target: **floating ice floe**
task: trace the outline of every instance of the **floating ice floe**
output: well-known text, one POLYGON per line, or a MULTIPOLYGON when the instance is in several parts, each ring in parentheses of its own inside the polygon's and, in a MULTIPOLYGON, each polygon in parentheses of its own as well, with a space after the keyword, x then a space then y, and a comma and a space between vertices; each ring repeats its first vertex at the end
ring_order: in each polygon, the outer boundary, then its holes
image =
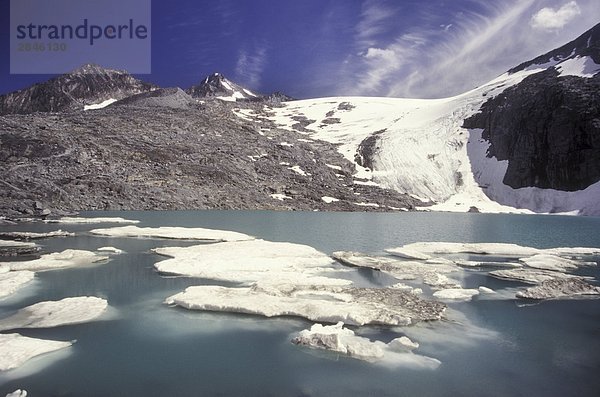
POLYGON ((35 273, 30 271, 19 271, 9 272, 7 267, 0 267, 0 299, 10 295, 16 292, 34 279, 35 273))
POLYGON ((402 283, 397 283, 387 287, 392 289, 396 289, 418 295, 423 293, 422 289, 420 288, 415 288, 409 285, 402 283))
POLYGON ((538 284, 548 280, 558 279, 581 278, 581 277, 558 272, 542 270, 521 268, 517 269, 497 270, 489 272, 489 275, 498 278, 513 281, 517 281, 529 284, 538 284))
POLYGON ((480 293, 485 294, 497 294, 495 293, 497 292, 492 289, 484 286, 480 286, 478 289, 480 293))
POLYGON ((6 395, 6 397, 27 397, 28 394, 26 390, 18 389, 13 392, 6 395))
POLYGON ((5 267, 13 271, 27 270, 36 271, 40 271, 57 269, 69 267, 83 266, 102 261, 109 258, 89 251, 68 249, 61 252, 42 255, 39 259, 17 262, 6 262, 0 263, 0 268, 5 267))
POLYGON ((69 347, 73 343, 58 341, 46 340, 27 337, 14 333, 12 334, 0 334, 0 371, 4 371, 16 368, 22 365, 28 360, 36 356, 69 347))
POLYGON ((0 247, 25 247, 27 248, 36 246, 36 244, 32 242, 13 241, 9 240, 0 240, 0 247))
POLYGON ((101 247, 96 250, 102 252, 107 252, 115 254, 122 254, 124 251, 120 249, 113 247, 108 246, 106 247, 101 247))
POLYGON ((401 247, 397 247, 384 250, 389 254, 407 259, 426 260, 431 259, 431 256, 415 250, 409 248, 401 247))
POLYGON ((521 246, 516 244, 500 243, 462 243, 440 242, 418 242, 405 245, 400 248, 408 249, 427 254, 450 254, 465 253, 486 255, 507 256, 515 256, 520 257, 531 256, 542 252, 535 248, 521 246))
POLYGON ((380 341, 372 341, 364 337, 358 336, 351 330, 343 327, 343 323, 339 322, 335 325, 324 326, 320 324, 314 324, 311 328, 300 331, 292 340, 294 344, 311 348, 326 350, 342 354, 353 358, 370 362, 377 362, 386 361, 390 364, 408 365, 412 367, 435 369, 440 365, 440 361, 432 358, 412 353, 419 345, 404 336, 393 340, 387 344, 380 341))
POLYGON ((102 298, 94 297, 72 297, 56 301, 46 301, 37 303, 19 310, 18 312, 7 318, 0 320, 0 331, 24 328, 48 328, 71 324, 78 324, 92 321, 96 319, 105 312, 108 306, 108 302, 102 298))
POLYGON ((188 247, 167 247, 153 249, 157 254, 169 256, 173 258, 156 263, 155 268, 162 273, 234 282, 247 283, 270 279, 284 283, 318 284, 327 283, 340 285, 350 283, 346 280, 327 279, 321 276, 324 272, 334 270, 335 262, 328 256, 309 246, 283 242, 272 242, 258 239, 246 241, 226 242, 207 245, 199 245, 188 247), (309 280, 315 277, 319 278, 313 282, 309 280))
POLYGON ((473 296, 479 295, 480 291, 476 289, 449 288, 451 289, 444 289, 434 292, 433 295, 436 298, 446 300, 455 300, 470 301, 473 296))
POLYGON ((166 303, 180 306, 188 309, 260 315, 265 317, 288 316, 302 317, 312 321, 334 323, 341 321, 347 324, 358 325, 372 324, 393 325, 409 325, 420 321, 439 320, 446 307, 441 302, 423 300, 414 294, 392 289, 377 289, 329 286, 310 286, 278 285, 272 284, 265 288, 258 286, 243 288, 231 288, 216 286, 196 286, 187 288, 184 292, 172 296, 166 299, 166 303))
POLYGON ((134 226, 125 226, 121 227, 94 229, 90 232, 94 234, 115 237, 135 237, 158 238, 173 239, 196 240, 215 242, 252 240, 254 237, 241 233, 231 231, 217 230, 202 228, 170 227, 160 227, 154 228, 150 227, 142 228, 134 226))
POLYGON ((77 224, 85 224, 108 223, 128 223, 132 224, 139 223, 139 220, 132 220, 126 219, 119 217, 98 217, 94 218, 72 217, 64 217, 57 219, 48 219, 43 221, 46 223, 54 223, 77 224))
POLYGON ((538 254, 527 258, 521 258, 520 261, 524 262, 528 267, 545 270, 560 272, 565 272, 577 269, 578 267, 586 265, 591 266, 595 266, 596 262, 585 262, 572 260, 559 257, 559 256, 547 254, 538 254))
POLYGON ((487 261, 477 261, 461 260, 457 260, 453 262, 459 266, 467 268, 485 268, 489 267, 494 268, 520 268, 524 266, 520 263, 514 262, 509 262, 487 261))
POLYGON ((56 237, 68 237, 76 235, 73 233, 60 230, 55 231, 42 233, 30 232, 20 232, 16 231, 12 232, 0 232, 0 237, 4 238, 25 239, 23 240, 38 239, 56 237))
MULTIPOLYGON (((600 255, 600 248, 582 247, 564 247, 541 249, 514 244, 506 243, 463 243, 441 242, 418 242, 405 245, 399 248, 411 250, 426 254, 457 254, 461 253, 510 257, 530 257, 539 254, 545 254, 561 256, 576 255, 600 255)), ((386 251, 391 253, 398 248, 393 248, 386 251)))
POLYGON ((377 256, 372 256, 355 252, 339 251, 332 254, 334 258, 344 264, 357 267, 369 268, 382 271, 400 280, 405 280, 422 279, 426 284, 439 287, 448 286, 456 286, 457 282, 446 277, 444 274, 460 271, 460 268, 454 265, 450 261, 443 263, 427 263, 401 260, 389 257, 377 256))
POLYGON ((524 291, 520 291, 516 293, 516 296, 520 298, 537 299, 552 299, 569 298, 587 296, 596 296, 600 295, 600 287, 592 285, 578 278, 563 278, 561 279, 552 279, 544 281, 536 286, 528 288, 524 291))

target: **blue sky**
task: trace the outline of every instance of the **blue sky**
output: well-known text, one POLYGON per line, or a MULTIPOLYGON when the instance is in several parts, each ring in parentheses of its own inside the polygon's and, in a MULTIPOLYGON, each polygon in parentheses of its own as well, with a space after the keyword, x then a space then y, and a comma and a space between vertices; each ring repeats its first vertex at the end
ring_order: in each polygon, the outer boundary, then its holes
MULTIPOLYGON (((341 95, 361 95, 432 98, 457 94, 480 85, 518 64, 570 41, 600 21, 599 0, 433 0, 425 1, 407 0, 176 0, 170 1, 152 0, 152 74, 137 77, 165 86, 190 87, 212 72, 219 71, 229 78, 258 92, 267 93, 278 90, 299 98, 341 95)), ((9 21, 9 0, 0 0, 0 41, 0 94, 52 77, 47 75, 10 75, 8 55, 9 21)))

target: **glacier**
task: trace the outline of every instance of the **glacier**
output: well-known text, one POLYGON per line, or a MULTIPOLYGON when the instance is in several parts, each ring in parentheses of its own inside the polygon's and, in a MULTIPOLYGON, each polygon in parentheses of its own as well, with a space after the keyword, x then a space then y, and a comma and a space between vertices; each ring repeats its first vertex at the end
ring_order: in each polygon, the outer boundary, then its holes
MULTIPOLYGON (((294 131, 298 116, 313 121, 298 132, 312 139, 326 141, 338 145, 338 151, 348 160, 355 164, 357 172, 354 176, 415 197, 433 205, 420 208, 429 211, 466 212, 474 208, 481 212, 504 213, 535 213, 600 214, 600 182, 580 191, 567 192, 533 187, 514 189, 502 183, 508 162, 487 157, 489 143, 481 138, 481 131, 462 128, 463 120, 477 113, 483 103, 529 76, 545 70, 550 65, 533 65, 524 70, 504 74, 481 86, 458 96, 439 99, 416 99, 365 97, 332 97, 286 102, 282 108, 269 108, 270 120, 280 128, 294 131), (360 147, 368 139, 377 140, 377 151, 373 153, 371 169, 360 165, 360 147), (325 122, 332 117, 340 121, 335 123, 325 122)), ((557 66, 563 75, 573 74, 585 77, 597 72, 599 66, 586 57, 566 60, 557 66)))

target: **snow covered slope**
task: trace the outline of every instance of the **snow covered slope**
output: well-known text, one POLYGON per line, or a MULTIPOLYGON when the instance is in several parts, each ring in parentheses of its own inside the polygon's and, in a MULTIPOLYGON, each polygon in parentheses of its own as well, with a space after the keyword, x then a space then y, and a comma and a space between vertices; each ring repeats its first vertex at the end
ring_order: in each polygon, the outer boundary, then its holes
MULTIPOLYGON (((308 119, 302 131, 312 138, 340 144, 339 151, 349 160, 357 163, 357 178, 366 178, 373 182, 435 203, 430 209, 446 211, 468 211, 472 206, 483 212, 568 212, 579 211, 589 214, 600 214, 600 205, 592 198, 600 196, 600 182, 582 191, 566 192, 535 188, 512 189, 502 182, 508 162, 486 157, 489 142, 481 139, 481 131, 462 128, 464 120, 477 112, 483 103, 506 89, 519 83, 527 76, 546 70, 548 65, 531 65, 526 69, 511 74, 507 73, 474 90, 454 97, 441 99, 413 99, 350 97, 323 98, 289 102, 284 107, 273 109, 273 121, 284 128, 295 129, 299 120, 308 119)), ((577 63, 588 65, 594 61, 588 58, 577 63)))

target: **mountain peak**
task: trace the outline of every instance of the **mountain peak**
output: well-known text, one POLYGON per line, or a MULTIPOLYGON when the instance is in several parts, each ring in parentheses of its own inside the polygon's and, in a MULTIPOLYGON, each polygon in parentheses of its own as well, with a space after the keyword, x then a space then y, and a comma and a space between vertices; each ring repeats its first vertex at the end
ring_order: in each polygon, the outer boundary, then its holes
POLYGON ((255 94, 251 91, 229 80, 222 74, 218 72, 214 72, 204 78, 200 84, 193 86, 185 91, 193 97, 202 98, 208 98, 212 97, 227 101, 248 100, 252 101, 260 99, 260 96, 255 94))
POLYGON ((600 64, 600 22, 575 39, 568 43, 556 49, 539 56, 529 61, 523 63, 509 70, 509 74, 524 70, 535 65, 556 65, 569 59, 577 57, 590 57, 596 64, 600 64))
POLYGON ((70 72, 51 79, 45 82, 36 84, 28 88, 0 96, 0 114, 47 112, 70 111, 84 109, 85 105, 100 103, 110 99, 117 100, 155 88, 154 85, 140 81, 126 72, 105 68, 96 64, 85 64, 70 72))
POLYGON ((120 73, 124 74, 128 72, 126 72, 108 68, 106 68, 100 65, 92 63, 87 63, 82 65, 68 73, 72 75, 85 74, 99 74, 120 73))

